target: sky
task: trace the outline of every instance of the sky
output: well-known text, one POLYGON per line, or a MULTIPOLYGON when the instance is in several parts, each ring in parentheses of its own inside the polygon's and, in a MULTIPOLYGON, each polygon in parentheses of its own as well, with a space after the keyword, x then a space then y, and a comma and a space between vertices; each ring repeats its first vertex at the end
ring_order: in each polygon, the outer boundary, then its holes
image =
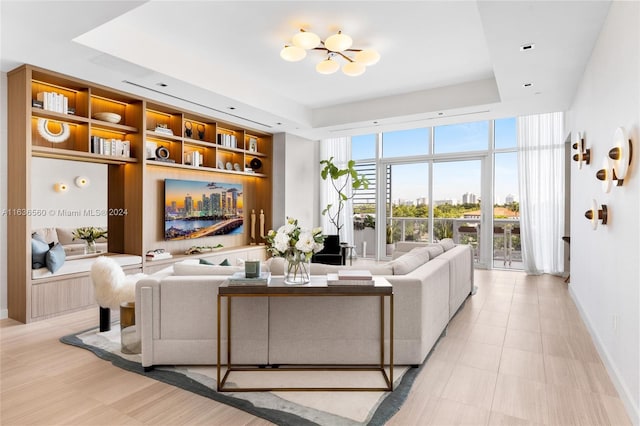
MULTIPOLYGON (((481 160, 464 160, 466 161, 440 162, 434 163, 433 175, 434 185, 433 200, 453 199, 461 202, 463 193, 470 192, 480 196, 481 160)), ((483 121, 442 126, 437 126, 434 130, 434 153, 439 154, 487 150, 489 145, 489 121, 483 121)), ((428 162, 421 163, 392 165, 392 199, 414 200, 423 197, 428 197, 428 162)), ((383 133, 382 154, 383 159, 428 155, 430 131, 427 127, 402 131, 383 133)), ((506 196, 512 193, 518 201, 517 156, 515 152, 495 154, 495 203, 503 204, 506 196)), ((495 149, 514 148, 516 144, 516 118, 495 120, 495 149)), ((375 157, 376 134, 352 137, 352 158, 356 160, 375 157)))
POLYGON ((196 202, 202 199, 202 194, 210 194, 216 192, 220 193, 224 191, 235 190, 238 192, 238 207, 242 209, 242 196, 243 184, 234 184, 205 181, 179 180, 172 179, 165 179, 165 205, 171 205, 171 202, 175 201, 178 208, 184 208, 184 200, 187 193, 191 195, 196 202))

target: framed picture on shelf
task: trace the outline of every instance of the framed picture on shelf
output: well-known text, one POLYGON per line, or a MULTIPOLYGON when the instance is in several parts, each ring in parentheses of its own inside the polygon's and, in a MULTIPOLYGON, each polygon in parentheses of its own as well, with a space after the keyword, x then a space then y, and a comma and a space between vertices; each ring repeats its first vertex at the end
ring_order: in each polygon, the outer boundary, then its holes
POLYGON ((250 139, 249 137, 249 142, 248 151, 253 152, 257 152, 257 139, 252 137, 250 139))

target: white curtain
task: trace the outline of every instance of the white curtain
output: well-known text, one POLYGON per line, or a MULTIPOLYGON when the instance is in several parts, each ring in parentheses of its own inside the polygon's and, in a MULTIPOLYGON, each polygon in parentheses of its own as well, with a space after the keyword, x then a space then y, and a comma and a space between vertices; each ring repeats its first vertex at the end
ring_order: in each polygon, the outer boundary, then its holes
MULTIPOLYGON (((333 162, 338 168, 342 168, 346 167, 348 162, 351 158, 351 142, 350 137, 339 137, 321 140, 320 147, 320 160, 326 160, 333 157, 333 162)), ((346 202, 341 215, 341 223, 344 224, 340 233, 340 241, 353 245, 353 206, 351 200, 346 202)), ((320 207, 323 211, 329 203, 333 205, 332 209, 335 209, 338 203, 338 197, 336 192, 329 180, 324 180, 319 176, 320 182, 320 207)), ((321 223, 325 234, 336 234, 336 229, 334 225, 330 223, 327 215, 323 215, 321 223)), ((351 195, 351 189, 348 185, 347 197, 351 195)))
POLYGON ((560 274, 564 271, 562 244, 561 238, 564 234, 565 160, 564 155, 563 112, 518 117, 517 130, 520 202, 521 244, 525 272, 532 274, 540 274, 545 273, 560 274))

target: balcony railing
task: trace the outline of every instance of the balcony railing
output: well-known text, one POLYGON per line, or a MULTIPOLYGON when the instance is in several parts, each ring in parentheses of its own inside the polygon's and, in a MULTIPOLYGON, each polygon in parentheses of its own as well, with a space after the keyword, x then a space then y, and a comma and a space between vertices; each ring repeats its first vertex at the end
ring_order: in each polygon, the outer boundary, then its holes
MULTIPOLYGON (((492 258, 494 267, 502 267, 514 269, 522 269, 522 262, 520 236, 520 224, 519 219, 494 219, 493 242, 492 258)), ((434 241, 440 240, 444 238, 452 238, 456 244, 468 244, 473 247, 474 259, 477 263, 480 258, 480 218, 435 218, 433 226, 434 234, 434 241)), ((431 241, 429 234, 429 218, 404 217, 404 218, 395 217, 387 220, 387 225, 392 224, 393 235, 392 242, 405 241, 420 241, 427 242, 431 241)))

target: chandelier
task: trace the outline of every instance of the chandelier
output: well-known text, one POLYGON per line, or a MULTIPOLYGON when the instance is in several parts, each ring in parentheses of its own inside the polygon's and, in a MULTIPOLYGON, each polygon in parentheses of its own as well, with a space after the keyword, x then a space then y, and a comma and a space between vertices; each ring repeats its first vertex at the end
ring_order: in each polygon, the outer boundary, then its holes
POLYGON ((323 41, 316 34, 300 29, 300 32, 295 34, 292 38, 292 45, 287 45, 281 50, 280 55, 285 61, 296 62, 305 58, 307 54, 307 50, 314 50, 324 52, 327 58, 320 62, 316 66, 316 72, 323 74, 334 74, 340 67, 340 61, 335 59, 341 58, 346 61, 342 66, 342 71, 345 75, 352 76, 358 76, 362 74, 366 71, 366 67, 375 64, 379 61, 380 57, 379 53, 372 49, 355 49, 351 48, 353 42, 351 37, 339 31, 323 41))

